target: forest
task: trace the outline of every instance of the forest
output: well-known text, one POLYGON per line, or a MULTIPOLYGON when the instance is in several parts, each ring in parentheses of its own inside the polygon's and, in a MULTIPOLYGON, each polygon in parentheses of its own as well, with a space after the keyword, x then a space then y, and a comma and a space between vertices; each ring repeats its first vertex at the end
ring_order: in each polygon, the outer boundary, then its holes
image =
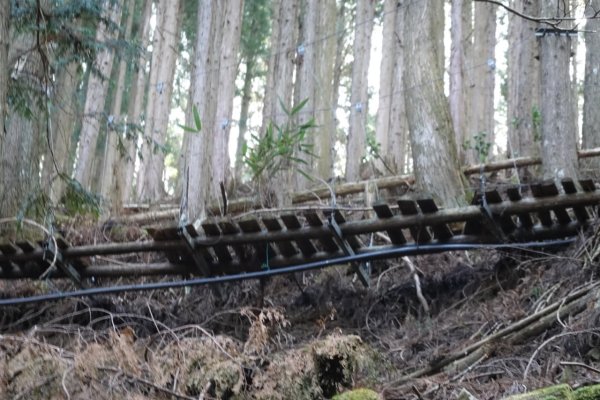
POLYGON ((211 399, 600 399, 599 263, 600 91, 600 0, 6 0, 0 11, 0 398, 211 399), (141 283, 157 284, 152 290, 77 296, 35 304, 17 299, 141 283), (258 279, 194 287, 180 283, 196 277, 214 277, 255 272, 258 279), (296 271, 292 268, 346 256, 346 262, 324 270, 296 271), (368 260, 370 249, 391 250, 415 245, 406 255, 368 260), (290 268, 291 274, 264 277, 274 268, 290 268))

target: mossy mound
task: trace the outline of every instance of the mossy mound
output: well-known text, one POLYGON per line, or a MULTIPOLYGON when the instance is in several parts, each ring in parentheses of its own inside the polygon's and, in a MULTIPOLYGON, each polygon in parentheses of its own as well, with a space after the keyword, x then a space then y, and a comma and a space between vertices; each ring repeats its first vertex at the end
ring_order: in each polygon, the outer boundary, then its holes
POLYGON ((342 393, 333 397, 332 400, 380 400, 381 398, 378 393, 372 390, 361 388, 363 389, 358 389, 342 393))

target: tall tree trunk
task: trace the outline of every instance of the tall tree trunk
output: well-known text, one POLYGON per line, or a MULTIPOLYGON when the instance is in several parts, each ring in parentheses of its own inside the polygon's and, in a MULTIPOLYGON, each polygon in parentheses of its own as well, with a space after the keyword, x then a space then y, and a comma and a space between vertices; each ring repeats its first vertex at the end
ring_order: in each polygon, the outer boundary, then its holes
POLYGON ((464 185, 456 153, 455 137, 450 116, 448 103, 443 90, 442 70, 439 63, 439 53, 443 51, 443 41, 423 40, 423 38, 436 37, 434 32, 440 24, 438 8, 443 7, 443 3, 438 0, 423 0, 422 2, 407 4, 404 27, 404 36, 406 43, 405 52, 411 56, 406 58, 406 66, 404 70, 404 80, 406 108, 410 133, 414 170, 417 187, 432 194, 435 199, 447 207, 459 206, 465 203, 464 185))
POLYGON ((357 0, 354 40, 354 58, 352 68, 352 86, 350 99, 351 103, 346 161, 346 180, 353 181, 360 179, 360 165, 366 151, 366 128, 368 112, 368 72, 370 57, 371 40, 375 3, 370 0, 357 0))
POLYGON ((181 4, 180 0, 172 1, 163 0, 159 3, 157 15, 157 28, 154 35, 150 84, 148 90, 148 103, 146 109, 146 122, 144 132, 145 139, 142 152, 143 156, 143 165, 140 169, 137 191, 140 200, 157 200, 165 196, 163 177, 164 167, 164 153, 161 147, 165 144, 172 97, 174 75, 178 52, 179 35, 181 24, 181 4))
POLYGON ((241 92, 241 102, 238 126, 239 129, 234 170, 235 172, 235 179, 237 183, 241 183, 243 168, 243 150, 246 145, 245 135, 248 130, 249 111, 252 98, 252 84, 255 77, 255 65, 256 61, 254 58, 246 59, 245 66, 244 83, 241 92))
MULTIPOLYGON (((10 73, 10 67, 8 60, 9 46, 10 40, 9 35, 10 31, 9 27, 10 23, 11 1, 8 6, 0 7, 0 155, 4 155, 4 148, 8 139, 6 135, 5 121, 7 114, 7 100, 8 84, 10 73)), ((6 180, 0 179, 0 205, 2 204, 2 193, 6 193, 11 189, 6 187, 6 180)), ((5 170, 4 162, 0 159, 1 170, 5 170)), ((0 208, 0 217, 6 215, 0 208)), ((4 179, 4 173, 0 170, 0 177, 4 179)))
MULTIPOLYGON (((271 122, 282 127, 287 121, 287 116, 281 108, 280 103, 287 109, 291 108, 294 83, 293 77, 295 63, 299 61, 296 56, 296 45, 298 32, 297 25, 297 2, 293 0, 274 0, 273 4, 272 25, 272 35, 271 39, 272 47, 269 63, 265 91, 263 113, 263 133, 271 122)), ((292 175, 289 166, 285 165, 267 182, 261 182, 265 187, 261 188, 268 196, 267 202, 273 201, 279 206, 291 204, 292 175), (274 199, 269 198, 274 195, 274 199)))
POLYGON ((326 180, 334 176, 333 165, 336 124, 334 100, 338 96, 334 91, 334 75, 336 48, 336 35, 331 34, 335 31, 335 24, 331 24, 336 18, 336 5, 334 1, 318 2, 319 6, 319 28, 317 36, 324 39, 314 44, 318 47, 318 56, 316 72, 317 84, 315 91, 315 116, 318 126, 315 132, 315 148, 313 149, 317 156, 315 173, 319 177, 326 180))
MULTIPOLYGON (((220 39, 222 39, 219 31, 222 11, 222 3, 218 0, 202 0, 199 5, 198 12, 198 28, 192 73, 191 102, 202 118, 203 126, 211 128, 214 124, 214 119, 210 112, 210 104, 214 99, 214 82, 218 80, 218 52, 221 46, 220 39)), ((199 134, 189 134, 186 158, 186 164, 184 168, 183 193, 182 205, 187 206, 187 215, 182 217, 192 220, 202 220, 206 215, 206 209, 209 199, 209 184, 212 171, 212 158, 210 153, 213 147, 213 136, 203 131, 199 134)), ((189 115, 187 120, 193 120, 189 115)))
MULTIPOLYGON (((136 69, 132 79, 131 94, 128 105, 127 120, 129 126, 137 125, 141 126, 141 116, 144 103, 144 97, 147 78, 146 71, 146 67, 148 63, 146 50, 149 44, 150 26, 152 6, 152 0, 144 0, 144 6, 140 21, 140 28, 138 32, 138 39, 141 50, 141 52, 136 64, 136 69)), ((118 158, 116 185, 122 189, 121 198, 122 203, 132 200, 134 185, 134 172, 137 155, 138 131, 128 127, 125 140, 125 153, 118 158)))
POLYGON ((396 7, 398 2, 387 0, 384 5, 383 39, 382 48, 382 59, 380 73, 380 83, 379 106, 376 125, 376 138, 380 146, 380 160, 376 160, 375 166, 381 174, 399 174, 404 172, 405 164, 407 137, 407 127, 404 100, 404 96, 398 94, 403 92, 402 77, 404 62, 404 55, 402 39, 403 35, 402 31, 403 27, 404 9, 396 7))
POLYGON ((222 41, 219 52, 218 85, 218 97, 212 100, 216 103, 215 116, 212 129, 207 133, 214 137, 212 152, 212 173, 210 177, 210 199, 221 199, 220 183, 227 186, 227 180, 230 176, 229 139, 233 107, 233 101, 235 94, 235 81, 237 74, 241 27, 243 4, 243 0, 228 0, 223 10, 220 30, 222 41))
MULTIPOLYGON (((8 79, 10 75, 10 71, 8 61, 8 57, 10 24, 11 2, 8 3, 8 4, 0 8, 0 153, 2 150, 2 144, 4 140, 5 130, 5 121, 7 100, 8 84, 8 79)), ((0 182, 0 191, 2 191, 2 182, 0 182)))
POLYGON ((453 0, 451 12, 451 47, 449 73, 449 103, 453 126, 456 136, 457 149, 461 163, 470 163, 474 162, 471 152, 465 151, 463 145, 474 135, 468 128, 470 124, 470 100, 472 93, 469 87, 470 81, 469 74, 466 70, 468 60, 472 51, 472 0, 453 0))
MULTIPOLYGON (((44 70, 39 53, 35 50, 27 56, 24 64, 18 75, 13 77, 23 92, 28 110, 27 115, 23 111, 22 106, 18 109, 14 107, 8 108, 5 123, 6 132, 0 132, 4 139, 0 155, 0 181, 4 186, 0 194, 0 217, 16 217, 20 214, 30 215, 36 213, 30 209, 41 194, 39 175, 40 158, 45 141, 43 134, 46 121, 44 117, 46 111, 39 105, 47 99, 40 99, 40 93, 44 93, 45 89, 43 81, 44 70)), ((17 39, 33 47, 33 38, 21 36, 17 39)))
MULTIPOLYGON (((540 155, 541 136, 539 122, 540 111, 539 80, 539 64, 537 60, 539 53, 539 44, 535 36, 536 23, 520 18, 509 18, 508 51, 508 100, 507 115, 508 137, 507 146, 509 158, 528 156, 534 157, 540 155)), ((510 6, 518 11, 528 15, 540 15, 539 0, 512 0, 510 6)), ((530 168, 521 168, 518 173, 521 179, 529 179, 533 173, 530 168)))
MULTIPOLYGON (((345 35, 337 34, 336 37, 335 54, 333 78, 333 90, 332 113, 336 114, 339 106, 341 81, 344 74, 344 61, 346 56, 347 48, 345 44, 345 35)), ((342 32, 347 28, 348 10, 348 6, 349 0, 340 0, 337 10, 336 21, 336 32, 342 32)), ((336 153, 335 147, 339 142, 343 143, 347 142, 344 133, 338 131, 337 118, 334 118, 332 151, 333 155, 332 164, 341 163, 339 154, 336 153)))
MULTIPOLYGON (((577 179, 578 173, 577 140, 574 110, 572 105, 573 99, 572 93, 570 71, 571 37, 567 35, 546 34, 540 38, 541 104, 542 157, 544 177, 558 179, 566 177, 577 179)), ((557 9, 555 0, 542 0, 542 16, 556 16, 557 9)))
POLYGON ((76 95, 77 86, 81 83, 81 75, 78 71, 80 67, 77 63, 73 62, 58 70, 53 92, 52 108, 50 109, 51 125, 50 133, 51 133, 50 144, 53 150, 45 155, 43 167, 43 181, 50 200, 56 204, 64 194, 66 186, 64 177, 71 175, 72 165, 72 136, 79 113, 76 95), (62 173, 63 177, 57 176, 62 173))
MULTIPOLYGON (((79 152, 74 174, 75 178, 86 188, 91 188, 91 178, 93 174, 91 161, 96 149, 96 144, 100 130, 101 122, 107 122, 103 114, 108 86, 108 82, 107 78, 110 77, 113 61, 113 52, 107 49, 103 49, 97 54, 94 65, 100 75, 92 74, 89 79, 84 110, 84 118, 80 136, 78 151, 79 152)), ((105 3, 103 13, 107 19, 118 25, 119 17, 121 8, 118 1, 105 3)), ((105 23, 99 23, 96 35, 96 40, 102 43, 106 43, 114 38, 114 32, 109 29, 105 23)))
MULTIPOLYGON (((485 135, 485 141, 490 144, 494 143, 494 111, 495 71, 496 19, 496 6, 489 4, 474 2, 474 11, 473 48, 470 66, 470 75, 474 78, 471 80, 472 94, 469 102, 471 110, 470 116, 471 122, 469 131, 471 138, 475 135, 485 135)), ((484 153, 477 156, 483 157, 484 153)))
MULTIPOLYGON (((600 114, 598 111, 598 104, 600 104, 600 37, 597 32, 600 31, 600 20, 596 19, 588 19, 586 23, 585 43, 586 51, 583 113, 582 134, 582 148, 591 148, 600 147, 600 114)), ((595 178, 600 178, 600 158, 596 157, 585 161, 583 168, 584 174, 595 178)), ((590 6, 592 10, 600 10, 600 0, 592 0, 590 6)))
MULTIPOLYGON (((122 207, 121 201, 123 188, 117 178, 119 163, 119 142, 122 142, 121 134, 120 130, 125 120, 122 116, 121 110, 126 88, 126 83, 127 61, 124 56, 121 56, 117 77, 117 82, 111 111, 112 123, 108 125, 107 138, 101 178, 100 194, 110 201, 110 210, 113 215, 119 214, 122 207), (115 125, 118 129, 111 128, 115 125)), ((129 41, 131 38, 135 0, 128 0, 127 6, 125 27, 123 40, 129 41)))

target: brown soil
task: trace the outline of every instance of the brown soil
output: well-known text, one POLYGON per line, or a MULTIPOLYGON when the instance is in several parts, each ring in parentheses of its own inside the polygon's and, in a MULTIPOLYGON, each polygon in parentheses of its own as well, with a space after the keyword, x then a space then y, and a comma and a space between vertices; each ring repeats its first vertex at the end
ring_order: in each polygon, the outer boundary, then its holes
MULTIPOLYGON (((594 230, 569 249, 533 253, 520 250, 459 252, 413 258, 429 313, 417 296, 414 277, 402 259, 374 263, 370 289, 365 289, 344 265, 313 273, 277 277, 260 283, 253 281, 214 287, 132 293, 0 309, 0 399, 173 399, 321 399, 353 388, 370 387, 387 399, 456 399, 463 388, 479 399, 494 399, 555 383, 568 382, 573 388, 600 380, 600 302, 595 288, 573 307, 566 296, 596 279, 598 272, 599 240, 594 230), (461 350, 500 331, 556 302, 562 305, 537 327, 530 324, 514 332, 486 342, 477 350, 456 358, 461 350)), ((0 282, 0 294, 4 297, 24 296, 47 291, 71 289, 70 282, 43 282, 0 282)), ((126 241, 144 236, 133 229, 120 232, 126 241)), ((100 240, 120 240, 112 236, 100 240)))

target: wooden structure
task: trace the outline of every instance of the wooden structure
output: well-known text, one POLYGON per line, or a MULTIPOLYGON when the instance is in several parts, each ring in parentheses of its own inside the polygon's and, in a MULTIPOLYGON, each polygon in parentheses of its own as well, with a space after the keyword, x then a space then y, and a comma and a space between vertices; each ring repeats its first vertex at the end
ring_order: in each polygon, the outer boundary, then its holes
MULTIPOLYGON (((518 187, 511 187, 503 194, 493 189, 477 194, 470 206, 454 209, 440 209, 432 198, 401 198, 394 204, 377 204, 373 206, 373 217, 367 219, 351 220, 349 215, 337 209, 305 211, 301 215, 289 213, 247 217, 242 219, 224 218, 207 220, 197 227, 191 224, 150 230, 152 241, 81 246, 71 246, 63 240, 35 243, 29 242, 7 243, 0 245, 0 279, 52 277, 68 277, 81 287, 85 285, 85 276, 114 277, 173 274, 211 276, 273 269, 356 254, 375 254, 383 249, 410 247, 412 254, 421 254, 419 246, 441 244, 484 243, 517 243, 572 237, 597 218, 600 195, 592 181, 563 180, 559 188, 552 182, 532 185, 523 191, 518 187), (159 263, 98 265, 89 261, 91 256, 137 253, 141 252, 160 252, 167 261, 159 263), (388 239, 386 244, 368 246, 372 234, 388 239)), ((364 284, 368 284, 369 272, 367 264, 357 264, 352 266, 364 284)))

